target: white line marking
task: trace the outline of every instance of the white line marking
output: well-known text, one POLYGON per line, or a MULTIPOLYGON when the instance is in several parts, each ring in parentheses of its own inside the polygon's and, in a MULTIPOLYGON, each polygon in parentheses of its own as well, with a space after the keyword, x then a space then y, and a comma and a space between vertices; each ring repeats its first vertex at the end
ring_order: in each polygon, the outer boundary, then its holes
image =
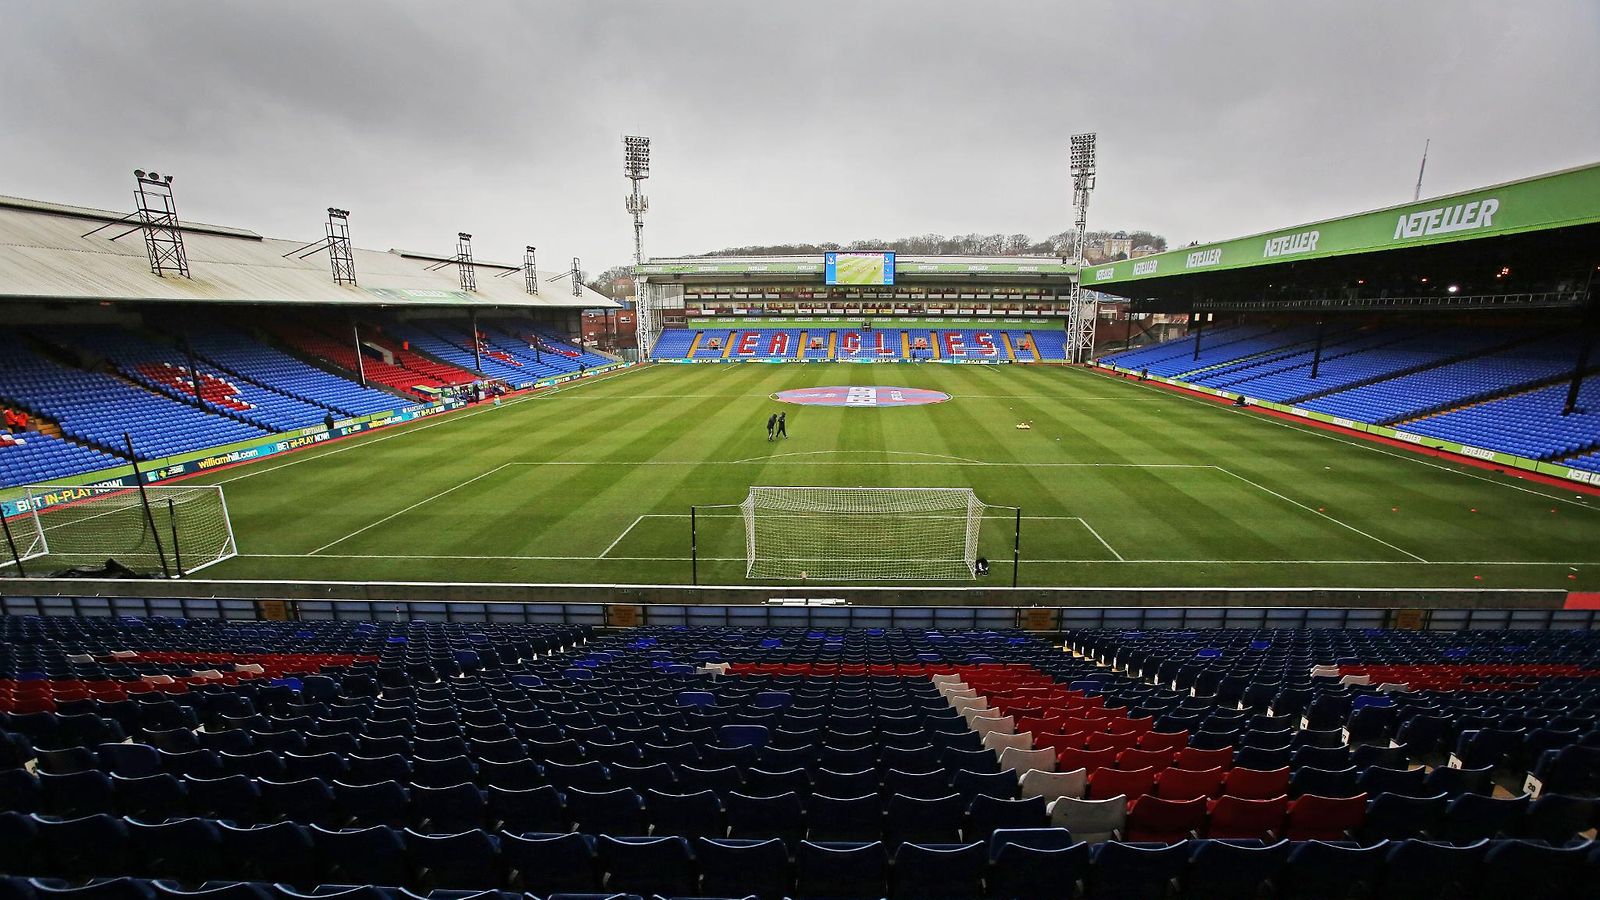
POLYGON ((1084 519, 1078 517, 1078 520, 1104 547, 1116 557, 1117 561, 1122 562, 1126 561, 1122 555, 1117 551, 1084 519))
MULTIPOLYGON (((967 465, 989 467, 1062 468, 1121 468, 1184 469, 1204 470, 1217 468, 1211 464, 1154 464, 1098 463, 1022 462, 947 461, 876 461, 840 462, 804 460, 793 463, 808 466, 942 466, 967 465)), ((789 464, 774 457, 755 457, 739 460, 643 460, 513 461, 505 464, 515 466, 705 466, 766 464, 770 463, 789 464)), ((871 451, 880 454, 888 451, 871 451)))
MULTIPOLYGON (((1023 516, 1023 521, 1038 520, 1083 521, 1077 516, 1023 516)), ((681 518, 689 518, 691 514, 683 513, 665 513, 663 514, 644 514, 639 518, 656 518, 660 517, 681 518)), ((743 514, 698 514, 698 518, 743 518, 743 514)), ((1015 518, 1013 514, 991 514, 982 518, 1009 521, 1015 518)), ((944 518, 960 520, 965 520, 966 516, 922 516, 918 518, 944 518)), ((720 504, 715 507, 735 507, 741 504, 720 504)), ((707 506, 701 506, 697 508, 712 508, 707 506)), ((803 514, 794 517, 805 517, 803 514)))
POLYGON ((626 535, 632 531, 634 527, 641 521, 648 516, 640 515, 622 531, 608 547, 600 553, 598 558, 604 558, 617 546, 626 535))
POLYGON ((1218 465, 1217 469, 1263 491, 1298 507, 1405 555, 1416 561, 1423 562, 1428 561, 1419 556, 1323 512, 1317 510, 1218 465))
POLYGON ((509 464, 503 464, 482 473, 388 515, 361 528, 311 551, 307 555, 316 555, 321 551, 358 535, 445 495, 503 470, 509 464))
POLYGON ((932 458, 966 464, 985 465, 982 461, 952 455, 910 451, 884 450, 821 450, 817 451, 799 451, 774 454, 763 457, 752 457, 731 461, 732 464, 775 461, 781 458, 838 454, 907 455, 932 458))
MULTIPOLYGON (((1436 469, 1444 472, 1535 495, 1542 498, 1592 510, 1598 508, 1584 501, 1574 500, 1506 481, 1498 480, 1469 471, 1431 462, 1415 454, 1399 453, 1384 449, 1373 442, 1347 439, 1327 430, 1300 425, 1271 416, 1253 414, 1174 391, 1170 391, 1144 383, 1132 382, 1131 386, 1138 387, 1173 398, 1187 401, 1236 415, 1241 415, 1250 420, 1286 428, 1310 435, 1436 469)), ((1114 382, 1130 384, 1124 379, 1091 369, 1092 374, 1114 382)))
MULTIPOLYGON (((1567 561, 1555 562, 1487 560, 1283 560, 1223 559, 1128 559, 1108 560, 1101 558, 1063 559, 1024 559, 1022 564, 1075 565, 1093 564, 1154 565, 1314 565, 1392 566, 1600 566, 1600 561, 1567 561)), ((321 554, 313 558, 304 553, 255 553, 238 554, 238 558, 339 560, 344 559, 421 560, 592 561, 689 561, 689 556, 629 557, 495 555, 396 554, 321 554)), ((701 557, 702 561, 745 562, 745 557, 701 557)), ((1239 590, 1258 590, 1251 586, 1239 590)))

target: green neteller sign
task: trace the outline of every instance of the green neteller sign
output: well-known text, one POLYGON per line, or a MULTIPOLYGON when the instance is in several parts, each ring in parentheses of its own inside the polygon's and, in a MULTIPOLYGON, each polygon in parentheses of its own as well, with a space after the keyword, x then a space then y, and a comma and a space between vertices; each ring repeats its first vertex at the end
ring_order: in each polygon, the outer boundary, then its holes
POLYGON ((1600 222, 1600 163, 1496 186, 1222 242, 1194 246, 1091 268, 1083 272, 1083 285, 1092 288, 1184 274, 1233 269, 1498 236, 1600 222))

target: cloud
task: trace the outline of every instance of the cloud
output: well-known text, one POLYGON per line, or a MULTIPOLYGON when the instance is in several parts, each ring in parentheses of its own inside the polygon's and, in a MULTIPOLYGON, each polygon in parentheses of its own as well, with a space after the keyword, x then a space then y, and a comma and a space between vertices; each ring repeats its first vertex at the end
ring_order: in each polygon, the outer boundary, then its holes
POLYGON ((1 192, 88 205, 126 207, 132 167, 175 172, 183 214, 287 237, 316 236, 324 206, 349 207, 360 246, 448 249, 457 230, 471 231, 484 259, 516 259, 527 242, 554 260, 580 255, 591 273, 626 260, 631 250, 619 137, 626 131, 654 139, 646 251, 663 255, 782 240, 836 240, 933 232, 1061 232, 1071 219, 1064 150, 1071 132, 1098 131, 1101 162, 1090 227, 1155 229, 1178 241, 1227 237, 1409 199, 1424 138, 1434 139, 1425 193, 1441 193, 1593 161, 1600 139, 1600 8, 1590 0, 1355 2, 1060 3, 878 2, 405 2, 77 2, 11 5, 0 45, 1 192))

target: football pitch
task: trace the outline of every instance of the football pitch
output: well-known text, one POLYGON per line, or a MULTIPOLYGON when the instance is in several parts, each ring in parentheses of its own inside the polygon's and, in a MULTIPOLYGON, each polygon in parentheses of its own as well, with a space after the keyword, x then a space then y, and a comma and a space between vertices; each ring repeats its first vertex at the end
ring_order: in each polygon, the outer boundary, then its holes
MULTIPOLYGON (((836 365, 656 365, 603 375, 556 390, 420 421, 209 475, 200 481, 223 484, 240 555, 206 570, 201 577, 357 581, 685 584, 690 582, 689 513, 691 505, 738 504, 752 485, 971 487, 986 504, 1021 507, 1021 586, 1534 587, 1593 590, 1600 581, 1600 498, 1415 454, 1083 369, 1032 366, 836 365), (931 405, 865 408, 789 405, 771 399, 776 391, 836 385, 880 385, 943 391, 952 399, 931 405), (776 411, 788 411, 789 439, 767 442, 764 423, 776 411)), ((700 583, 748 585, 742 520, 730 507, 697 517, 700 583)), ((966 584, 998 587, 1010 584, 1014 514, 998 509, 983 524, 979 552, 994 561, 990 576, 966 584)))
POLYGON ((885 261, 881 255, 859 256, 847 256, 841 255, 836 262, 836 281, 841 284, 877 285, 884 283, 885 261))

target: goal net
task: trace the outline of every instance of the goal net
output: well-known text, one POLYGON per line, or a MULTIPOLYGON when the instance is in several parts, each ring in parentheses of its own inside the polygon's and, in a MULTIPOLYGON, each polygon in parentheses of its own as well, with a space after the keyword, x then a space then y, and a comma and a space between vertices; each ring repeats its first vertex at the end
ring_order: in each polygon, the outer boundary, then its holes
POLYGON ((753 486, 740 507, 745 528, 748 578, 843 580, 947 580, 973 578, 984 505, 970 488, 802 487, 753 486))
POLYGON ((0 547, 0 563, 15 569, 16 562, 42 558, 64 565, 103 563, 110 558, 141 573, 181 575, 194 572, 237 555, 237 551, 221 485, 147 486, 148 512, 137 487, 28 485, 0 490, 0 515, 4 515, 11 545, 0 547))

